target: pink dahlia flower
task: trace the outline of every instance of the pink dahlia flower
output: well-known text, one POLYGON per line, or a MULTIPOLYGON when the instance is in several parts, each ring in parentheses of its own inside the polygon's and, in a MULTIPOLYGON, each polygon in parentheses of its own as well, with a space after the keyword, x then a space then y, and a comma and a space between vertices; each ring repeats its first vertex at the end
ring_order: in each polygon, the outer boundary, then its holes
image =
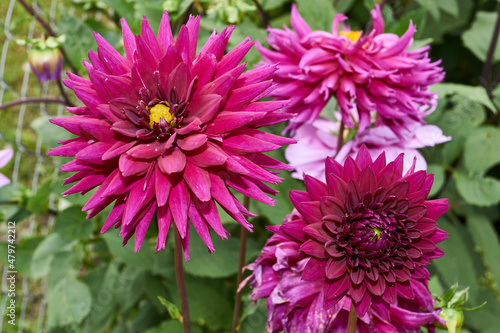
POLYGON ((332 33, 321 31, 312 31, 299 14, 296 7, 292 4, 291 22, 292 30, 269 29, 268 41, 274 51, 256 45, 263 57, 265 63, 279 63, 279 70, 272 76, 279 87, 270 95, 280 98, 288 98, 293 101, 284 110, 297 115, 286 128, 294 132, 302 123, 315 120, 328 101, 333 96, 337 99, 342 116, 342 121, 349 127, 354 127, 358 118, 360 131, 370 126, 372 120, 371 113, 377 111, 377 122, 383 122, 397 134, 407 118, 419 121, 435 107, 437 95, 429 91, 429 86, 443 80, 444 74, 437 62, 431 62, 428 56, 428 46, 410 51, 416 29, 411 22, 408 29, 400 38, 396 34, 384 33, 384 23, 378 3, 372 12, 373 26, 371 32, 353 31, 342 23, 348 18, 343 14, 338 14, 333 18, 332 33))
POLYGON ((62 146, 48 151, 50 156, 75 156, 74 160, 62 166, 62 171, 75 172, 65 183, 78 182, 63 194, 85 193, 98 186, 97 190, 83 208, 92 217, 114 202, 114 206, 101 231, 105 232, 113 226, 121 229, 120 234, 125 244, 135 233, 135 251, 139 250, 151 221, 156 212, 158 227, 157 250, 163 249, 170 225, 174 223, 181 236, 186 258, 188 258, 189 220, 212 253, 213 249, 209 228, 225 239, 228 233, 221 224, 216 202, 233 218, 248 229, 252 227, 244 216, 250 214, 228 188, 272 206, 273 202, 266 194, 277 193, 262 182, 276 183, 282 180, 271 169, 289 169, 287 165, 262 154, 296 141, 257 130, 262 126, 274 124, 289 119, 290 115, 279 111, 287 102, 279 101, 256 102, 275 88, 270 77, 276 69, 272 65, 245 72, 245 65, 239 63, 254 43, 248 38, 224 56, 224 51, 233 28, 227 28, 218 34, 214 32, 200 52, 196 54, 199 17, 191 18, 180 30, 176 41, 172 35, 166 11, 156 37, 145 18, 142 22, 141 35, 134 36, 124 19, 122 22, 125 58, 113 48, 96 32, 97 52, 89 51, 90 63, 84 61, 90 80, 68 73, 70 79, 64 82, 85 105, 67 109, 76 116, 50 120, 78 137, 62 142, 62 146))
POLYGON ((296 172, 291 175, 301 180, 304 173, 324 181, 325 177, 325 158, 333 157, 342 164, 348 156, 355 157, 363 144, 367 147, 371 157, 375 158, 385 151, 387 160, 395 160, 399 154, 404 153, 403 173, 407 172, 413 164, 415 158, 415 170, 427 170, 427 164, 423 156, 418 152, 417 148, 430 147, 451 140, 451 137, 444 136, 440 128, 434 125, 423 125, 418 122, 408 122, 409 127, 405 130, 404 138, 399 138, 388 126, 382 125, 366 129, 356 135, 354 139, 345 143, 337 155, 337 135, 339 128, 338 123, 320 117, 311 124, 305 124, 296 130, 294 138, 298 140, 297 144, 288 147, 285 151, 285 156, 289 163, 295 168, 296 172))
POLYGON ((306 192, 290 191, 290 197, 299 214, 293 220, 272 230, 276 233, 294 238, 300 245, 300 250, 308 259, 300 277, 306 281, 321 281, 324 295, 324 308, 329 309, 347 295, 352 300, 359 316, 363 317, 371 305, 382 308, 395 303, 399 297, 412 300, 415 296, 410 281, 425 281, 431 276, 425 267, 432 259, 441 257, 444 253, 435 245, 446 238, 447 233, 437 228, 436 219, 448 210, 447 199, 427 200, 434 176, 423 171, 414 171, 414 166, 403 176, 403 153, 387 165, 384 152, 373 162, 367 148, 362 146, 355 159, 348 157, 343 165, 329 157, 326 161, 326 184, 310 176, 304 176, 306 192))
MULTIPOLYGON (((261 298, 267 298, 266 303, 268 310, 267 332, 275 333, 283 331, 291 333, 323 333, 346 332, 351 302, 349 293, 332 306, 324 309, 324 280, 318 280, 310 281, 302 279, 303 271, 310 259, 307 254, 300 250, 301 242, 297 239, 282 232, 279 227, 271 227, 278 232, 269 239, 256 261, 246 267, 254 272, 244 281, 252 286, 251 300, 256 301, 261 298)), ((413 300, 398 296, 395 302, 388 307, 378 304, 373 304, 364 315, 357 318, 356 333, 396 333, 400 332, 413 333, 422 332, 420 326, 426 326, 429 332, 434 332, 433 322, 445 322, 439 315, 440 309, 434 309, 434 301, 424 281, 410 280, 410 286, 414 294, 413 300)), ((293 224, 300 215, 294 214, 280 227, 285 230, 289 223, 293 224)))
MULTIPOLYGON (((12 159, 13 155, 13 150, 10 148, 5 148, 7 149, 0 150, 0 168, 2 168, 12 159)), ((8 184, 10 184, 10 179, 0 173, 0 187, 2 187, 8 184)))

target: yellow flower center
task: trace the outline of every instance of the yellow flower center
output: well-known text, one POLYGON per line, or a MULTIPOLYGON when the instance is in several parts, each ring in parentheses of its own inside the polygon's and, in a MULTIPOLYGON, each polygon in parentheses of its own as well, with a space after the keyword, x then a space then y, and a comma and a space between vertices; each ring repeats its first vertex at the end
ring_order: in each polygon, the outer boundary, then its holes
POLYGON ((339 32, 340 36, 348 37, 347 38, 353 43, 357 42, 357 41, 360 37, 362 33, 362 31, 341 31, 339 32))
POLYGON ((380 239, 382 231, 382 230, 378 228, 376 228, 372 229, 372 230, 374 234, 372 238, 372 240, 376 237, 378 239, 380 239))
POLYGON ((150 114, 150 120, 149 124, 152 129, 155 122, 156 123, 160 124, 162 118, 166 120, 167 124, 168 123, 173 119, 173 115, 169 112, 171 110, 170 109, 169 105, 165 105, 165 104, 161 103, 157 104, 149 110, 150 114))

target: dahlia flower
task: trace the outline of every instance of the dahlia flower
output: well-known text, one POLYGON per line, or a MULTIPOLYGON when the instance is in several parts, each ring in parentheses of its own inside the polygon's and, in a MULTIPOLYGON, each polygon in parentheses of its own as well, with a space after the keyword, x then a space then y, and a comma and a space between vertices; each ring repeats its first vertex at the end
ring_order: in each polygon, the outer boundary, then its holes
POLYGON ((366 147, 362 146, 355 159, 348 157, 343 165, 329 157, 326 161, 326 184, 310 176, 304 176, 306 192, 290 191, 290 198, 298 213, 290 222, 272 229, 275 233, 295 239, 300 245, 300 250, 309 259, 302 270, 301 278, 306 281, 321 281, 324 298, 324 308, 329 309, 347 295, 353 302, 359 317, 363 317, 371 305, 381 308, 394 304, 399 297, 412 300, 415 296, 411 284, 413 280, 425 281, 431 276, 425 267, 432 259, 441 257, 444 253, 435 245, 446 238, 447 233, 437 228, 436 219, 448 209, 447 199, 427 200, 434 176, 423 171, 414 171, 414 166, 403 176, 403 153, 387 165, 384 152, 373 162, 366 147))
MULTIPOLYGON (((346 332, 351 302, 349 295, 343 297, 331 307, 324 309, 324 289, 322 280, 308 281, 300 278, 310 258, 300 250, 301 243, 296 239, 285 234, 281 234, 278 229, 278 234, 273 235, 267 242, 260 255, 255 262, 246 267, 253 271, 244 283, 249 283, 253 289, 250 297, 254 302, 261 298, 267 298, 266 302, 268 313, 267 332, 273 333, 278 332, 323 333, 346 332)), ((395 302, 388 308, 374 304, 367 310, 365 315, 357 318, 356 332, 360 333, 365 332, 395 333, 402 332, 413 333, 422 332, 419 326, 426 326, 429 332, 434 332, 433 323, 437 321, 443 324, 443 319, 439 317, 440 309, 434 309, 435 302, 430 293, 425 282, 411 279, 410 284, 415 296, 412 300, 397 296, 395 302)), ((297 217, 296 213, 290 215, 281 227, 285 228, 297 217)))
MULTIPOLYGON (((7 149, 0 150, 0 168, 2 168, 12 159, 13 155, 13 150, 10 148, 5 148, 7 149)), ((10 184, 10 179, 0 173, 0 187, 2 187, 8 184, 10 184)))
POLYGON ((142 22, 141 35, 134 36, 123 18, 122 23, 125 58, 113 48, 96 32, 97 52, 89 51, 90 63, 84 61, 90 80, 68 73, 69 79, 65 83, 85 105, 67 109, 76 116, 52 119, 53 123, 65 128, 78 137, 62 142, 62 146, 48 151, 50 156, 75 156, 74 160, 62 166, 63 171, 76 173, 65 180, 65 184, 78 182, 63 194, 82 193, 99 188, 83 208, 92 217, 114 202, 113 207, 102 229, 102 234, 113 226, 119 229, 125 244, 135 233, 135 251, 139 250, 151 221, 156 212, 158 231, 156 250, 163 250, 170 225, 174 223, 180 234, 187 260, 190 221, 210 251, 214 251, 209 228, 213 229, 221 238, 226 238, 228 233, 221 224, 216 202, 233 218, 249 230, 252 226, 246 219, 250 214, 235 197, 229 188, 261 202, 272 205, 274 201, 266 195, 277 193, 262 182, 276 183, 282 180, 271 169, 288 169, 287 165, 262 154, 296 141, 257 130, 262 126, 274 124, 289 119, 290 115, 279 110, 288 102, 280 101, 256 102, 275 88, 269 76, 277 69, 272 65, 245 72, 245 64, 238 65, 253 44, 248 38, 224 56, 224 51, 234 27, 226 28, 219 34, 213 33, 200 52, 196 53, 200 17, 192 17, 181 28, 175 41, 172 35, 166 11, 156 37, 145 17, 142 22))
POLYGON ((337 155, 337 147, 339 123, 319 117, 312 124, 305 124, 296 130, 294 138, 298 140, 297 144, 288 147, 285 151, 285 156, 288 161, 296 169, 292 176, 301 180, 304 173, 324 181, 325 177, 325 160, 328 156, 333 157, 342 164, 348 156, 355 157, 361 146, 366 145, 372 158, 376 158, 384 151, 388 160, 395 160, 400 153, 404 153, 403 173, 407 172, 413 164, 415 158, 415 170, 427 170, 427 164, 423 156, 418 152, 417 148, 431 147, 437 144, 449 141, 452 137, 444 136, 440 128, 434 125, 424 125, 418 122, 409 122, 403 138, 398 138, 388 126, 382 125, 366 129, 356 134, 353 140, 346 142, 337 155))
POLYGON ((410 51, 416 29, 411 22, 408 29, 400 38, 396 34, 384 33, 384 22, 381 15, 380 7, 376 3, 376 8, 372 10, 373 28, 370 32, 353 31, 343 23, 348 18, 343 14, 338 14, 333 18, 332 32, 312 31, 297 11, 296 6, 292 4, 291 23, 292 29, 268 29, 269 34, 267 41, 274 50, 269 50, 257 44, 265 63, 279 63, 279 68, 273 76, 279 87, 270 95, 279 98, 291 98, 291 104, 286 107, 286 111, 297 115, 286 128, 293 133, 302 123, 314 121, 331 97, 336 97, 342 116, 342 120, 347 127, 354 127, 358 121, 360 132, 371 125, 373 112, 377 112, 377 122, 387 124, 397 135, 407 119, 419 121, 435 107, 437 95, 429 91, 429 86, 443 80, 444 74, 438 62, 431 62, 428 56, 428 46, 410 51))

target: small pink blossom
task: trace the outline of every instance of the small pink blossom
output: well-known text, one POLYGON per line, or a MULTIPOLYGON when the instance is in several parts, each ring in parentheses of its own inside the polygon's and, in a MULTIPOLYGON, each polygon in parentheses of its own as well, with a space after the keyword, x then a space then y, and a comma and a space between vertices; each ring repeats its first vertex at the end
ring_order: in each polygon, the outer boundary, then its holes
POLYGON ((404 164, 403 171, 407 172, 416 158, 415 170, 427 170, 427 164, 423 156, 418 152, 417 148, 430 147, 451 140, 451 137, 444 136, 441 130, 436 125, 423 125, 418 122, 408 122, 408 127, 403 131, 404 138, 398 137, 388 126, 382 125, 367 129, 357 134, 353 140, 346 142, 337 155, 337 133, 339 129, 338 123, 320 117, 311 124, 305 124, 296 131, 294 138, 298 140, 297 144, 287 147, 285 154, 286 158, 296 171, 292 176, 301 179, 303 172, 318 179, 324 180, 324 162, 327 157, 333 157, 342 164, 348 156, 354 157, 363 145, 367 147, 371 157, 376 158, 384 151, 388 160, 394 160, 399 154, 404 153, 404 164))
MULTIPOLYGON (((0 150, 0 168, 2 168, 12 159, 14 151, 10 148, 5 148, 7 149, 0 150)), ((2 187, 8 184, 12 181, 8 178, 4 175, 0 173, 0 187, 2 187)))

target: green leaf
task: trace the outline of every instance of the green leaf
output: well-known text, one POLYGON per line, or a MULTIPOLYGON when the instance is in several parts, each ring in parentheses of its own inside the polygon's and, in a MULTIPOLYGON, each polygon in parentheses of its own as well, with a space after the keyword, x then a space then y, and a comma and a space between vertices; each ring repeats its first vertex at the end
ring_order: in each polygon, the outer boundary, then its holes
POLYGON ((455 17, 459 16, 459 1, 457 0, 441 0, 439 1, 435 1, 436 3, 442 11, 447 13, 455 17))
POLYGON ((418 3, 428 12, 437 20, 439 20, 440 16, 440 7, 438 3, 440 1, 430 0, 417 0, 418 3))
MULTIPOLYGON (((237 273, 239 256, 240 238, 232 236, 226 240, 222 240, 219 236, 215 235, 212 238, 215 250, 212 254, 209 253, 207 248, 195 231, 192 231, 190 238, 190 260, 184 263, 184 267, 186 272, 195 276, 217 278, 226 277, 237 273)), ((253 251, 250 248, 253 244, 249 241, 247 251, 249 252, 253 251)))
POLYGON ((69 139, 73 136, 70 132, 59 126, 53 124, 49 122, 49 117, 44 116, 40 116, 32 121, 30 125, 42 139, 42 146, 48 149, 53 148, 59 146, 58 142, 69 139))
MULTIPOLYGON (((354 3, 354 0, 339 0, 335 9, 337 12, 341 13, 345 13, 351 8, 354 3)), ((332 18, 333 20, 333 17, 332 18)))
MULTIPOLYGON (((465 31, 462 35, 462 40, 465 46, 479 59, 485 63, 493 34, 494 27, 497 19, 497 12, 490 12, 478 11, 474 20, 469 30, 465 31)), ((500 61, 500 43, 497 43, 493 57, 494 62, 500 61)))
MULTIPOLYGON (((43 240, 46 237, 42 236, 33 236, 35 237, 25 238, 21 239, 20 243, 16 244, 15 253, 16 260, 15 263, 15 269, 19 274, 28 276, 30 273, 30 265, 34 251, 43 240)), ((0 260, 4 265, 8 265, 8 243, 0 243, 0 260)))
POLYGON ((496 229, 485 215, 475 213, 477 214, 471 214, 467 216, 467 227, 477 247, 481 248, 485 266, 489 269, 497 286, 500 286, 500 241, 496 229))
POLYGON ((174 304, 168 301, 162 297, 158 295, 158 299, 160 302, 167 310, 172 319, 179 320, 180 322, 181 318, 181 314, 177 306, 174 304))
MULTIPOLYGON (((221 280, 216 280, 204 278, 196 278, 186 275, 186 287, 189 301, 191 322, 195 322, 206 326, 215 332, 223 332, 230 331, 230 319, 233 311, 227 297, 225 297, 226 293, 233 295, 233 291, 228 290, 221 280)), ((170 283, 168 286, 171 296, 170 300, 179 307, 180 301, 175 284, 170 283)))
POLYGON ((335 12, 332 1, 326 0, 315 0, 313 6, 310 0, 297 0, 296 2, 298 10, 303 19, 306 21, 312 30, 318 30, 331 31, 332 27, 332 22, 335 12))
POLYGON ((491 153, 498 150, 498 146, 500 142, 500 129, 490 126, 485 126, 477 129, 469 134, 465 140, 464 151, 464 162, 465 166, 468 170, 476 173, 483 174, 489 169, 500 162, 500 154, 491 153))
POLYGON ((134 19, 134 1, 122 0, 101 0, 105 3, 112 9, 116 11, 120 17, 122 17, 126 19, 129 25, 133 25, 134 19))
POLYGON ((65 34, 68 36, 73 36, 73 38, 67 38, 63 46, 73 66, 81 70, 83 70, 82 60, 86 59, 90 49, 96 50, 97 46, 93 36, 92 30, 89 26, 79 19, 69 14, 66 10, 62 9, 59 18, 58 34, 65 34))
POLYGON ((427 173, 434 174, 434 181, 431 190, 429 194, 429 198, 435 195, 440 191, 444 184, 445 178, 445 167, 441 165, 437 164, 428 164, 427 169, 427 173))
POLYGON ((154 262, 152 254, 153 250, 145 240, 141 246, 141 250, 136 253, 134 251, 134 247, 133 242, 124 246, 123 244, 123 239, 119 235, 119 230, 113 229, 109 229, 103 236, 104 239, 111 253, 119 260, 130 265, 142 270, 150 270, 153 266, 154 262))
POLYGON ((500 181, 492 177, 470 177, 456 170, 453 175, 456 180, 457 185, 457 189, 460 194, 468 203, 482 207, 492 206, 500 201, 500 181))
POLYGON ((86 219, 87 214, 81 210, 81 206, 71 206, 59 213, 55 221, 54 232, 58 233, 65 238, 70 239, 76 239, 83 240, 88 238, 92 234, 93 228, 92 222, 86 219))
POLYGON ((38 279, 42 277, 47 276, 50 270, 50 266, 55 254, 59 252, 72 247, 73 242, 62 237, 55 233, 50 235, 41 242, 35 250, 32 257, 31 264, 31 275, 34 279, 38 279))
POLYGON ((480 86, 470 86, 461 84, 449 83, 440 83, 431 86, 431 91, 437 92, 440 98, 443 98, 449 95, 457 94, 467 99, 481 104, 488 108, 493 112, 496 113, 496 107, 489 98, 487 92, 485 88, 480 86))
POLYGON ((71 249, 65 249, 64 251, 60 251, 54 254, 54 258, 51 262, 50 269, 48 276, 48 289, 50 289, 57 285, 62 279, 69 278, 76 278, 79 270, 82 264, 82 261, 84 256, 83 249, 81 245, 77 245, 72 247, 71 249))
POLYGON ((34 196, 30 197, 27 203, 27 208, 30 212, 34 214, 38 214, 42 212, 47 210, 48 204, 49 195, 51 191, 52 185, 52 180, 49 180, 41 186, 37 191, 34 196))
POLYGON ((449 233, 448 239, 438 245, 443 250, 445 254, 442 258, 434 260, 432 264, 437 270, 445 286, 451 286, 457 282, 462 286, 469 286, 472 304, 477 304, 475 300, 480 288, 476 273, 480 268, 478 260, 478 256, 474 251, 473 245, 467 230, 463 225, 456 223, 451 223, 446 217, 441 217, 438 222, 438 227, 449 233), (460 261, 455 259, 460 257, 460 261))
MULTIPOLYGON (((157 326, 149 329, 144 333, 182 333, 184 332, 182 324, 177 320, 170 320, 162 322, 159 326, 157 326)), ((201 328, 199 326, 195 325, 191 325, 191 332, 194 333, 201 333, 203 332, 201 328)))
POLYGON ((247 302, 246 306, 243 310, 241 318, 241 326, 239 332, 242 333, 265 332, 266 325, 268 316, 265 299, 259 299, 255 305, 252 301, 247 302))
POLYGON ((62 280, 52 289, 48 289, 47 300, 48 304, 47 319, 47 325, 50 327, 62 326, 74 323, 80 323, 85 316, 89 313, 92 301, 90 292, 87 286, 74 278, 67 278, 62 280))

